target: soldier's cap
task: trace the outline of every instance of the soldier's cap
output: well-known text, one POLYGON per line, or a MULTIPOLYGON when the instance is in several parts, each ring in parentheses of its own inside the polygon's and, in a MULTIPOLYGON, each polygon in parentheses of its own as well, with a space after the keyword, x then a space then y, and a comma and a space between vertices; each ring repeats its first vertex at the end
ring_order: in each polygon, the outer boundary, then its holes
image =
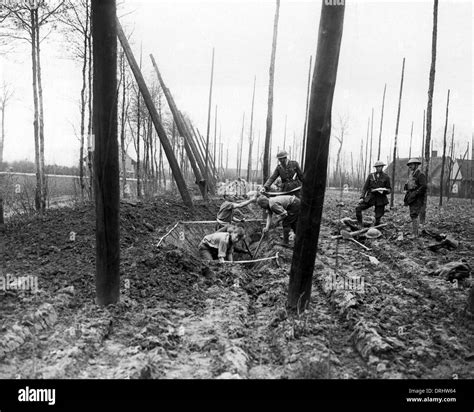
POLYGON ((420 160, 416 158, 414 158, 410 159, 407 163, 407 165, 414 164, 421 164, 421 161, 420 160))
POLYGON ((375 162, 374 167, 382 166, 386 166, 386 164, 384 162, 379 160, 380 161, 375 162))
POLYGON ((284 150, 283 150, 279 152, 278 152, 276 157, 279 159, 286 158, 288 157, 288 153, 284 150))
POLYGON ((365 234, 367 238, 374 239, 380 237, 382 234, 378 229, 374 228, 370 228, 365 234))

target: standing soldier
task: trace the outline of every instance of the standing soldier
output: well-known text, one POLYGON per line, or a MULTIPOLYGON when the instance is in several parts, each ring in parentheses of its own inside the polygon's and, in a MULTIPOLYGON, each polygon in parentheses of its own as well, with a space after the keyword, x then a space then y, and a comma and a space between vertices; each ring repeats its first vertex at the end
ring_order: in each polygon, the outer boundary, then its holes
POLYGON ((383 172, 383 167, 386 165, 381 161, 377 161, 374 165, 376 171, 368 176, 361 193, 359 203, 355 210, 359 227, 363 229, 363 224, 362 211, 374 206, 375 218, 375 226, 379 225, 381 217, 385 214, 385 207, 389 202, 387 196, 391 191, 390 178, 387 174, 383 172))
POLYGON ((419 224, 418 217, 423 205, 424 197, 427 187, 426 177, 419 168, 422 162, 418 159, 411 159, 406 163, 410 170, 408 180, 404 187, 406 191, 404 202, 404 206, 409 206, 410 216, 412 223, 412 238, 418 237, 418 232, 419 224))
MULTIPOLYGON (((278 152, 277 157, 279 163, 273 173, 264 184, 262 192, 268 191, 273 182, 280 176, 282 183, 281 191, 286 192, 290 191, 302 185, 303 178, 303 174, 297 161, 292 160, 288 160, 288 154, 285 150, 278 152)), ((297 196, 299 196, 300 191, 293 193, 297 196)))
POLYGON ((273 214, 277 214, 276 224, 278 224, 281 220, 283 229, 283 243, 286 247, 289 243, 289 236, 291 229, 296 233, 296 227, 300 209, 300 202, 299 197, 287 195, 282 195, 269 198, 261 194, 257 199, 257 204, 263 209, 267 211, 267 217, 266 226, 262 231, 267 232, 270 228, 273 214))

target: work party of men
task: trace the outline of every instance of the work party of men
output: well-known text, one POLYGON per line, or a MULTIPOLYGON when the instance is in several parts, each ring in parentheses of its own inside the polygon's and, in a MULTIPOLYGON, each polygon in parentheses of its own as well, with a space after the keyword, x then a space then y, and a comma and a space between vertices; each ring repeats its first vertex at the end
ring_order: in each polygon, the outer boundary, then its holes
MULTIPOLYGON (((248 191, 243 200, 239 201, 238 195, 230 198, 225 197, 217 214, 215 232, 204 237, 199 246, 200 255, 204 259, 217 259, 222 262, 226 258, 231 261, 234 252, 252 254, 248 245, 245 240, 246 225, 250 216, 254 217, 253 221, 259 221, 255 217, 255 211, 247 216, 244 210, 249 211, 246 207, 254 203, 264 210, 263 225, 260 242, 271 229, 277 229, 281 224, 283 241, 279 245, 290 248, 290 237, 291 231, 295 236, 301 207, 300 193, 304 181, 303 174, 298 162, 288 159, 288 153, 284 150, 277 153, 278 164, 273 173, 259 190, 248 191), (240 248, 235 245, 242 240, 246 248, 240 248), (270 191, 274 182, 277 182, 278 190, 270 191)), ((382 220, 389 202, 387 195, 392 193, 391 177, 383 170, 386 165, 383 161, 378 160, 373 165, 375 170, 368 175, 362 188, 358 202, 355 206, 358 232, 364 233, 364 238, 368 240, 379 238, 382 234, 376 229, 364 228, 363 211, 374 207, 375 218, 369 226, 383 227, 382 220), (373 235, 372 231, 377 232, 377 236, 373 235)), ((406 163, 409 169, 408 180, 404 187, 405 192, 404 205, 409 207, 409 214, 412 224, 412 232, 410 238, 417 238, 419 234, 419 215, 422 209, 427 186, 426 178, 419 168, 421 161, 417 159, 411 159, 406 163)), ((351 229, 355 230, 356 226, 353 222, 351 229)), ((347 218, 340 221, 346 223, 347 218)))

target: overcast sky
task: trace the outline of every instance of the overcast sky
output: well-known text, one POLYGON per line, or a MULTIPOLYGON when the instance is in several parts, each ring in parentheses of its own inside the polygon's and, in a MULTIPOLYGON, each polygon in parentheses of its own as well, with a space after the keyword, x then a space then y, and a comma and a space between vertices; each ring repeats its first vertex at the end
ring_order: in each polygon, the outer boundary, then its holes
MULTIPOLYGON (((263 147, 267 111, 268 77, 275 6, 275 1, 133 1, 127 0, 118 11, 126 31, 133 31, 132 46, 137 57, 141 43, 143 48, 143 70, 149 80, 153 74, 148 54, 152 53, 179 108, 186 112, 205 136, 206 130, 212 48, 215 48, 214 84, 212 100, 211 138, 214 133, 214 109, 218 106, 217 123, 226 147, 230 147, 229 166, 235 165, 235 154, 245 111, 245 137, 249 132, 253 80, 256 75, 256 96, 253 128, 256 143, 260 134, 263 147)), ((395 132, 402 59, 406 58, 399 132, 399 153, 402 158, 408 156, 411 123, 414 122, 413 155, 420 155, 423 111, 426 107, 430 65, 433 1, 388 2, 346 1, 344 28, 333 109, 333 133, 338 133, 338 117, 348 117, 348 129, 343 150, 348 161, 352 150, 355 161, 359 158, 360 140, 366 138, 368 119, 374 107, 374 154, 377 148, 383 87, 387 83, 381 157, 386 162, 395 132)), ((304 123, 307 80, 310 56, 315 57, 321 5, 321 1, 297 1, 281 0, 276 59, 273 124, 273 155, 283 144, 286 118, 286 147, 301 141, 304 123)), ((472 6, 470 1, 442 1, 439 6, 437 62, 433 114, 433 132, 436 149, 441 150, 447 90, 451 89, 449 121, 449 132, 454 122, 458 153, 465 151, 473 129, 473 108, 472 95, 473 59, 472 6)), ((77 164, 79 145, 73 129, 79 130, 80 64, 64 57, 67 44, 50 41, 43 46, 43 71, 45 104, 46 162, 68 165, 77 164)), ((32 128, 32 102, 30 58, 27 46, 19 43, 12 52, 0 56, 0 85, 5 79, 15 91, 15 99, 7 109, 4 160, 34 159, 34 144, 32 128)))

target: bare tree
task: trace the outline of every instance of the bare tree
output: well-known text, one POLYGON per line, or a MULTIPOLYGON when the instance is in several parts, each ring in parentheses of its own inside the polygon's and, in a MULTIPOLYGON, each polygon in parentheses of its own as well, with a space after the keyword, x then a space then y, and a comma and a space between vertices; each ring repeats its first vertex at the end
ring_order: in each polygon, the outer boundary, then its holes
POLYGON ((90 13, 90 0, 67 0, 66 7, 66 12, 58 16, 59 21, 68 29, 65 34, 69 44, 74 53, 74 57, 82 60, 81 74, 80 109, 80 142, 79 165, 79 172, 81 191, 81 197, 84 197, 85 185, 84 177, 85 143, 85 136, 87 127, 87 134, 90 134, 90 127, 86 126, 87 117, 89 117, 89 125, 91 114, 89 109, 91 93, 90 90, 91 84, 90 79, 90 52, 91 36, 90 13))
POLYGON ((46 207, 46 198, 47 194, 45 173, 44 168, 44 119, 43 96, 41 65, 41 53, 40 45, 43 40, 48 37, 54 28, 57 16, 64 11, 65 1, 63 0, 51 4, 45 1, 27 2, 15 2, 2 4, 2 13, 0 20, 3 24, 2 28, 8 32, 2 36, 7 36, 13 39, 27 41, 31 46, 34 114, 34 119, 33 123, 34 131, 36 174, 35 206, 37 210, 43 213, 46 207), (50 29, 43 37, 41 34, 41 28, 50 25, 50 29))
POLYGON ((345 135, 347 134, 349 121, 349 117, 346 113, 345 115, 338 115, 338 132, 333 134, 334 138, 339 142, 339 147, 337 152, 335 169, 334 176, 334 181, 337 182, 340 177, 341 171, 340 158, 345 135))

